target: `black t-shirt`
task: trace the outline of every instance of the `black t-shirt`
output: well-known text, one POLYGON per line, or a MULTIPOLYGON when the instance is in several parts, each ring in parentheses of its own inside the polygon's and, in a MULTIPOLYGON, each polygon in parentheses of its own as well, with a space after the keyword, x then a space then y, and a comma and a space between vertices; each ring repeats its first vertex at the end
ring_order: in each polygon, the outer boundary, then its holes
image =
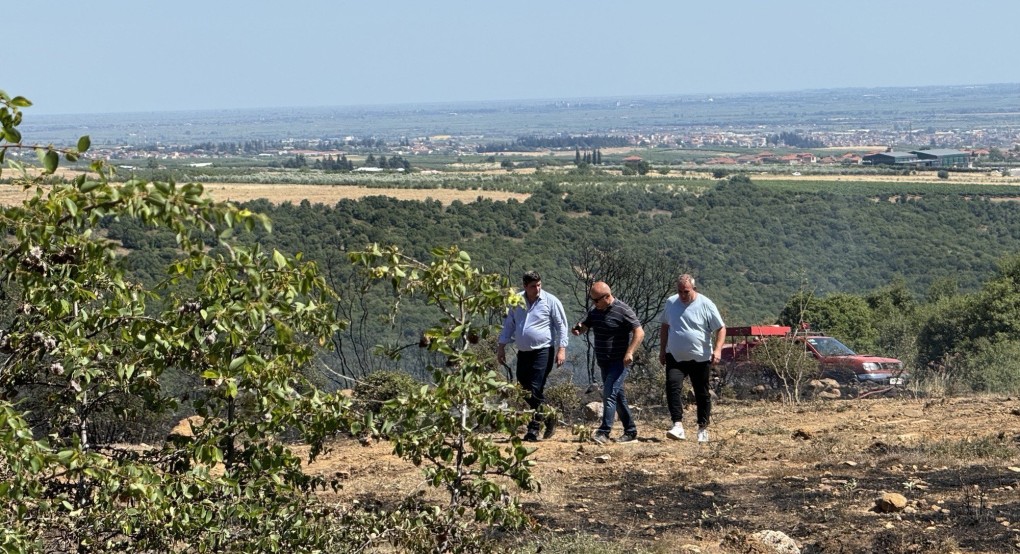
POLYGON ((603 366, 611 362, 622 360, 629 344, 631 334, 635 328, 641 326, 640 322, 632 308, 616 298, 613 303, 604 311, 593 307, 588 313, 585 319, 582 323, 594 333, 594 350, 597 362, 603 366))

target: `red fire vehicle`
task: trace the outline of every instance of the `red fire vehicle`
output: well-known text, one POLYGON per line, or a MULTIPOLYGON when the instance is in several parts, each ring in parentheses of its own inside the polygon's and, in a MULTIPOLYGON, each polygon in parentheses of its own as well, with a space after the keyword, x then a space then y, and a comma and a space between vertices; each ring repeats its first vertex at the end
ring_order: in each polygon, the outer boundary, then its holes
POLYGON ((818 362, 821 377, 833 378, 841 382, 855 381, 898 385, 904 383, 907 376, 903 369, 903 363, 897 359, 856 353, 837 339, 833 337, 805 330, 793 334, 790 327, 777 325, 760 325, 762 326, 727 327, 727 342, 722 351, 722 365, 736 371, 745 371, 752 362, 750 354, 752 349, 763 340, 778 338, 792 340, 799 344, 803 344, 818 362))

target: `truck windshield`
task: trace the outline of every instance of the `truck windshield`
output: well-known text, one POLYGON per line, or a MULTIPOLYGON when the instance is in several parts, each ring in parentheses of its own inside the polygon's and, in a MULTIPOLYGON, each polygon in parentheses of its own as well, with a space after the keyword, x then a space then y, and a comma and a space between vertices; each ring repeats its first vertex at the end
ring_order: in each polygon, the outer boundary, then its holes
POLYGON ((807 341, 821 356, 852 356, 856 353, 850 349, 845 345, 836 339, 831 337, 808 337, 807 341))

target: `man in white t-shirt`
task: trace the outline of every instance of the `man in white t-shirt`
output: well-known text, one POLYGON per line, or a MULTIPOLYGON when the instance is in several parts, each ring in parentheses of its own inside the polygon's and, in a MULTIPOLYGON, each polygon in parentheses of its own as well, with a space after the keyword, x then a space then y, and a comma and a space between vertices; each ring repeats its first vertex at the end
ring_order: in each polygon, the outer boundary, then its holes
POLYGON ((681 440, 686 438, 682 422, 683 418, 682 386, 685 377, 690 377, 697 404, 698 442, 707 442, 711 411, 710 380, 710 365, 719 362, 726 335, 726 328, 717 307, 709 298, 697 292, 694 278, 686 273, 677 279, 677 294, 667 298, 660 320, 660 362, 666 367, 666 390, 667 402, 673 425, 667 432, 667 438, 681 440))

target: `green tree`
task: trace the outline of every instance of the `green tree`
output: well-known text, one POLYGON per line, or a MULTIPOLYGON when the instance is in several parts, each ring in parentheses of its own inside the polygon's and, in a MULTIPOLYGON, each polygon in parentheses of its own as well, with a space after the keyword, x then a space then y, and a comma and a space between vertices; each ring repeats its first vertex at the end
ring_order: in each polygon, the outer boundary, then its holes
MULTIPOLYGON (((21 206, 0 210, 0 224, 8 238, 0 248, 0 275, 18 310, 2 331, 0 386, 0 459, 5 485, 0 488, 0 543, 9 551, 51 550, 101 552, 189 550, 202 551, 301 551, 334 547, 335 512, 322 509, 311 491, 331 485, 324 479, 303 474, 298 456, 279 439, 286 434, 303 438, 318 456, 326 438, 343 429, 359 431, 342 396, 319 393, 300 375, 321 343, 340 327, 330 306, 334 296, 312 263, 232 242, 232 232, 270 225, 266 217, 205 197, 201 185, 131 180, 119 185, 110 182, 106 165, 94 160, 91 175, 43 187, 41 177, 20 176, 31 195, 21 206), (190 374, 198 386, 187 395, 197 419, 192 440, 133 453, 90 436, 91 423, 100 416, 130 420, 166 413, 180 400, 162 386, 162 377, 172 371, 190 374), (164 281, 151 290, 128 279, 116 244, 93 232, 102 219, 131 219, 175 234, 179 256, 169 264, 164 281), (28 414, 24 408, 33 400, 47 408, 40 414, 28 414), (29 429, 28 417, 35 417, 41 436, 29 429)), ((0 157, 11 148, 36 149, 45 174, 54 173, 60 156, 74 161, 90 147, 86 136, 71 150, 24 145, 16 128, 27 101, 0 93, 0 118, 4 126, 0 157)))
POLYGON ((357 416, 343 395, 322 393, 303 375, 328 339, 344 326, 334 315, 335 296, 313 263, 234 240, 234 233, 269 229, 269 218, 236 206, 207 199, 201 185, 133 180, 114 185, 103 162, 91 162, 92 175, 41 186, 63 158, 75 161, 90 147, 84 136, 73 149, 24 145, 17 127, 28 101, 0 94, 1 158, 12 148, 37 150, 45 175, 31 179, 20 164, 11 163, 33 195, 20 206, 0 210, 0 223, 9 238, 0 245, 0 277, 17 310, 0 331, 0 543, 4 551, 122 552, 127 551, 268 552, 352 551, 389 544, 406 551, 477 551, 488 530, 528 525, 530 520, 504 486, 508 482, 526 490, 539 488, 530 471, 530 451, 515 437, 503 451, 486 433, 511 433, 532 415, 502 406, 520 394, 494 372, 491 352, 475 345, 492 330, 483 322, 521 301, 502 278, 474 269, 467 253, 454 248, 433 250, 433 261, 425 264, 388 247, 350 255, 371 282, 387 281, 399 297, 417 296, 438 310, 438 324, 427 329, 428 348, 446 362, 430 368, 434 383, 390 399, 382 408, 357 416), (394 512, 323 505, 315 491, 337 485, 325 478, 306 475, 286 436, 307 443, 312 460, 323 452, 327 438, 342 432, 388 436, 397 454, 424 467, 429 483, 449 493, 445 506, 433 506, 414 492, 394 512), (101 220, 130 220, 174 235, 177 249, 160 283, 151 288, 129 280, 116 243, 93 232, 101 220), (101 416, 127 421, 170 413, 180 402, 188 402, 193 436, 156 449, 126 450, 92 436, 90 422, 101 416), (162 384, 171 371, 189 376, 195 386, 182 397, 162 384), (47 409, 35 416, 25 408, 33 402, 47 409))
POLYGON ((779 324, 799 328, 802 323, 809 324, 812 329, 838 338, 852 348, 861 351, 874 350, 877 334, 872 324, 872 314, 866 300, 862 297, 846 293, 836 293, 820 298, 809 292, 800 292, 789 299, 779 318, 779 324))
POLYGON ((1020 255, 1013 255, 1000 260, 997 274, 983 285, 981 291, 968 295, 957 294, 942 298, 927 312, 918 337, 918 363, 924 368, 936 369, 948 373, 958 386, 974 390, 1011 391, 1016 387, 1016 379, 1006 378, 1015 367, 1008 359, 992 363, 996 355, 1011 352, 1020 333, 1020 255))
POLYGON ((922 319, 919 315, 921 307, 908 289, 903 279, 897 279, 891 284, 871 292, 865 297, 872 314, 872 323, 875 330, 875 349, 874 354, 894 357, 903 361, 905 367, 913 367, 916 363, 918 350, 917 339, 922 319))

